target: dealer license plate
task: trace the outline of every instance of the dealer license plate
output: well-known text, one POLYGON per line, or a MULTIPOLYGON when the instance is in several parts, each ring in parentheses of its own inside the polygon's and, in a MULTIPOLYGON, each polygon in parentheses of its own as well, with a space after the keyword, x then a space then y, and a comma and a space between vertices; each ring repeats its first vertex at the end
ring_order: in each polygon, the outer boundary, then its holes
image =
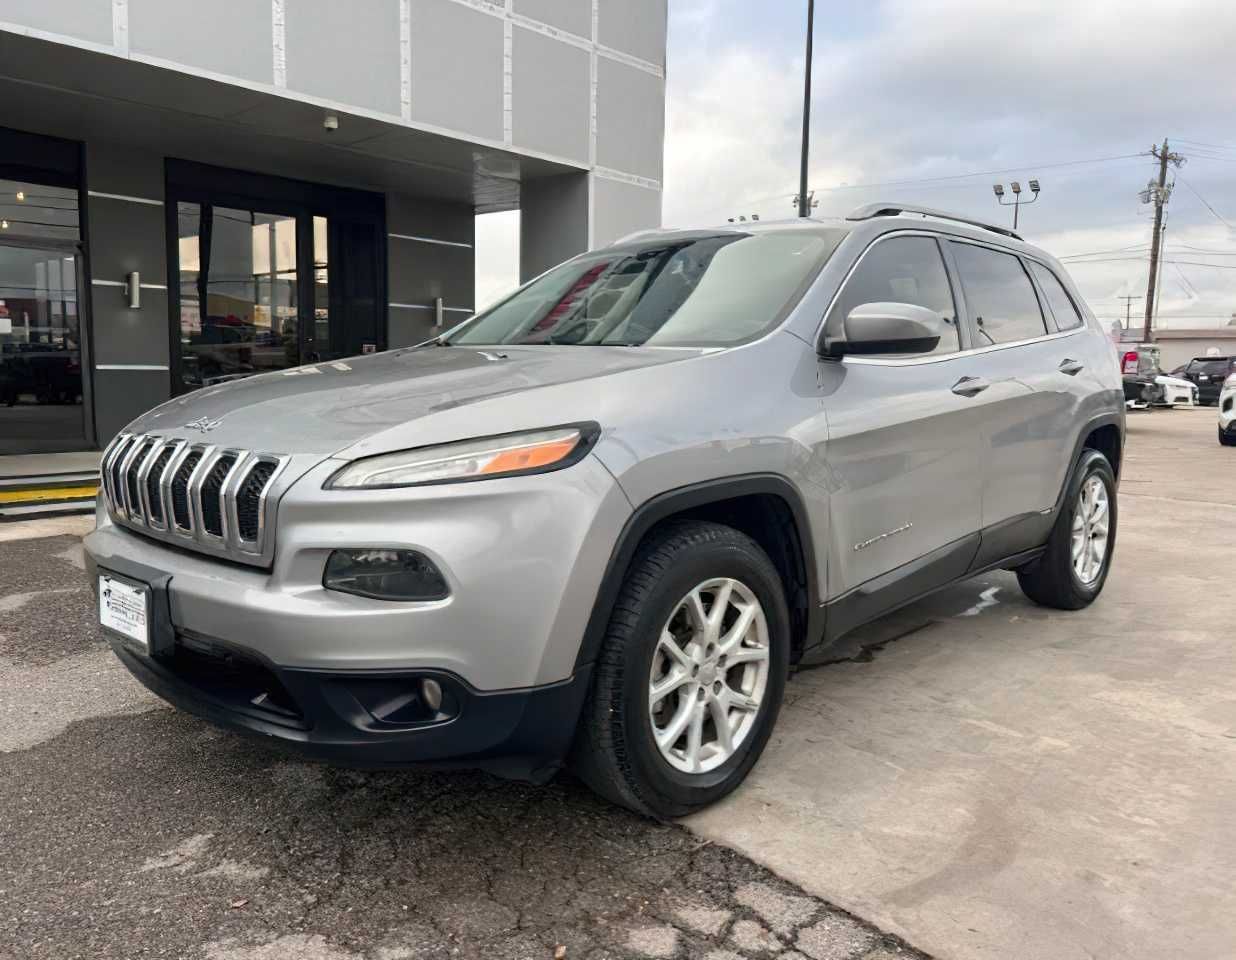
POLYGON ((137 642, 149 650, 149 588, 116 578, 107 574, 99 574, 99 619, 103 627, 137 642))

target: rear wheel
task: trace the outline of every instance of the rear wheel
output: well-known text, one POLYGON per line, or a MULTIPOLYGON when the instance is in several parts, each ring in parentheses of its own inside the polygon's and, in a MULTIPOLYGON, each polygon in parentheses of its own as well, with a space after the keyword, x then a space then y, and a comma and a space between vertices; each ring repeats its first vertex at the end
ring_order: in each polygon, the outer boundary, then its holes
POLYGON ((781 579, 768 557, 754 541, 737 530, 708 521, 672 525, 653 537, 637 552, 612 615, 576 740, 572 762, 577 773, 602 796, 642 813, 665 818, 685 815, 726 795, 744 779, 766 745, 780 706, 789 663, 789 622, 781 579))
POLYGON ((1117 510, 1115 478, 1109 463, 1102 453, 1094 450, 1085 450, 1072 476, 1064 505, 1056 521, 1044 552, 1040 558, 1018 571, 1018 579, 1023 592, 1036 603, 1053 608, 1075 610, 1089 605, 1101 592, 1110 568, 1116 538, 1117 510))

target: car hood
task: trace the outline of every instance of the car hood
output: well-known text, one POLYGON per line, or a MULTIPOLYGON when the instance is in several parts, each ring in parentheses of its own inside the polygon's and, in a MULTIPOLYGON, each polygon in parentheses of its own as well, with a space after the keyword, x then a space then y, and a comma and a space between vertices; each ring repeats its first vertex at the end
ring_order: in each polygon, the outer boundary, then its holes
POLYGON ((208 387, 167 402, 135 420, 128 430, 273 453, 330 455, 360 444, 358 454, 525 428, 591 419, 595 414, 584 407, 597 390, 573 390, 570 410, 562 404, 532 404, 531 418, 551 416, 546 422, 519 422, 515 398, 538 395, 555 386, 616 376, 626 371, 691 358, 706 350, 626 347, 516 346, 478 348, 427 346, 304 366, 208 387), (471 423, 468 432, 447 438, 426 426, 435 417, 449 417, 451 412, 489 402, 486 413, 501 412, 482 423, 471 423))

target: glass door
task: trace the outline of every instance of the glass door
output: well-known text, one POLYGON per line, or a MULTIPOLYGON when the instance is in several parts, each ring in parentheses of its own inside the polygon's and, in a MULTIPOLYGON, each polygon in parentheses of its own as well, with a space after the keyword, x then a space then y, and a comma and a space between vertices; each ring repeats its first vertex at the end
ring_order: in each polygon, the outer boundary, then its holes
POLYGON ((173 341, 174 388, 181 392, 260 373, 385 349, 385 197, 376 194, 169 159, 166 165, 170 247, 169 258, 176 268, 169 284, 173 341))
POLYGON ((81 321, 78 309, 78 258, 75 246, 43 241, 35 245, 0 238, 0 455, 42 453, 81 450, 87 446, 84 418, 81 352, 81 321))
POLYGON ((300 287, 296 217, 206 204, 180 202, 177 207, 178 226, 180 376, 182 389, 193 389, 251 375, 296 366, 301 362, 299 309, 300 287))

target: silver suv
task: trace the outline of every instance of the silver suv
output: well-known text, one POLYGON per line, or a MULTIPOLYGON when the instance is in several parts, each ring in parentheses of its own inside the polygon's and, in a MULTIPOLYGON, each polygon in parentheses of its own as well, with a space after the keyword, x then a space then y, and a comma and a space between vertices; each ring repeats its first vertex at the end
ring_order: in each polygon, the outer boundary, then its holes
POLYGON ((873 205, 840 222, 804 221, 641 233, 563 264, 443 336, 415 348, 302 367, 202 389, 164 404, 134 421, 105 451, 97 528, 85 541, 102 620, 118 657, 147 687, 188 712, 337 763, 367 766, 466 765, 539 781, 568 763, 605 797, 654 816, 681 815, 722 797, 744 779, 770 738, 788 675, 851 629, 946 585, 994 568, 1013 569, 1032 600, 1065 610, 1086 606, 1100 593, 1112 559, 1124 424, 1122 381, 1110 343, 1057 261, 1006 231, 920 208, 873 205))

